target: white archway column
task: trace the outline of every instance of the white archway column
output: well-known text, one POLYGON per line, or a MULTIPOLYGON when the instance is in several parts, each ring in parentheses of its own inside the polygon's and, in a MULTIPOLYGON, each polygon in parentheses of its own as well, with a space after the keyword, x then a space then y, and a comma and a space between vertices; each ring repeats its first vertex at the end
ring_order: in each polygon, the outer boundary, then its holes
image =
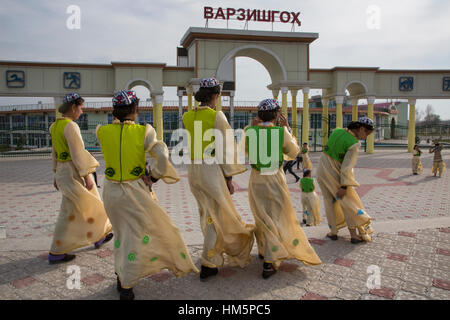
POLYGON ((343 126, 343 120, 342 107, 344 99, 344 96, 337 96, 335 97, 336 105, 336 128, 342 128, 343 126))
POLYGON ((186 89, 188 100, 188 111, 192 111, 193 107, 193 90, 191 86, 187 86, 186 89))
POLYGON ((235 91, 230 91, 230 124, 233 129, 234 129, 234 101, 235 91))
POLYGON ((415 144, 415 109, 416 99, 410 99, 408 100, 409 108, 409 113, 408 134, 408 152, 412 152, 415 144))
MULTIPOLYGON (((375 96, 370 96, 368 98, 367 96, 368 108, 368 117, 373 120, 375 127, 374 108, 375 96)), ((375 130, 367 137, 366 141, 367 145, 366 150, 367 153, 372 154, 374 153, 374 142, 375 130)))
POLYGON ((162 141, 163 139, 163 114, 162 110, 163 98, 163 94, 157 94, 152 97, 152 101, 154 101, 153 106, 153 123, 154 123, 157 135, 157 139, 162 141))
POLYGON ((309 146, 309 124, 310 120, 309 113, 309 94, 310 88, 305 87, 307 88, 302 88, 303 96, 303 103, 302 124, 302 144, 306 142, 309 146))
POLYGON ((287 103, 287 98, 288 88, 286 87, 281 87, 282 99, 281 107, 282 113, 286 118, 288 118, 287 103))
POLYGON ((182 119, 183 113, 183 95, 184 91, 182 90, 178 90, 177 93, 179 99, 178 112, 178 125, 179 129, 183 128, 183 123, 182 119))
POLYGON ((329 117, 328 110, 329 99, 327 98, 323 98, 322 101, 323 108, 322 109, 322 149, 326 144, 328 140, 329 124, 329 120, 328 122, 329 117))
POLYGON ((291 89, 292 101, 292 121, 291 125, 293 129, 293 134, 296 139, 297 139, 298 135, 298 128, 297 109, 297 98, 298 90, 291 89))

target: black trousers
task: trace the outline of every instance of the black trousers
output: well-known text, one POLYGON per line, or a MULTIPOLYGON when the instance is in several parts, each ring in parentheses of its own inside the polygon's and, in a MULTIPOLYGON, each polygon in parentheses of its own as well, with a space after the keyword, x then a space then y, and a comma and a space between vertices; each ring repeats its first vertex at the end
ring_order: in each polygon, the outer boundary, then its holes
POLYGON ((290 161, 288 161, 284 164, 283 169, 285 175, 287 170, 290 174, 292 174, 296 179, 297 180, 301 178, 294 173, 292 169, 296 162, 297 161, 292 160, 290 161))

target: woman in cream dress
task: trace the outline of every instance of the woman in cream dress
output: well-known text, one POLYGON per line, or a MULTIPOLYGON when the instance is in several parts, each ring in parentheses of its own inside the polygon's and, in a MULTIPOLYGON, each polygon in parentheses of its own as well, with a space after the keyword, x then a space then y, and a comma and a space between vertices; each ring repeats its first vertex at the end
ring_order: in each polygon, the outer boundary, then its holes
POLYGON ((89 152, 85 150, 79 127, 75 121, 81 116, 85 101, 76 93, 65 95, 63 103, 58 110, 64 115, 57 118, 55 122, 51 125, 53 170, 55 172, 54 185, 62 194, 62 199, 60 211, 55 229, 48 259, 51 264, 70 261, 76 256, 68 253, 76 249, 93 244, 98 248, 113 237, 111 232, 112 228, 105 211, 103 204, 92 176, 99 164, 89 152))
POLYGON ((249 200, 251 209, 255 219, 256 227, 255 234, 260 258, 264 259, 262 277, 266 279, 275 274, 283 259, 297 259, 307 265, 318 265, 322 263, 309 242, 300 225, 292 204, 288 187, 286 183, 286 177, 282 170, 281 166, 283 159, 290 160, 295 158, 300 151, 295 138, 290 134, 287 120, 281 114, 278 102, 274 99, 265 99, 258 105, 258 118, 254 119, 251 126, 246 128, 244 138, 246 149, 252 169, 249 182, 249 200), (263 150, 272 150, 265 155, 263 150), (267 156, 267 161, 262 160, 267 156))
POLYGON ((420 158, 420 157, 422 153, 419 149, 418 145, 415 145, 413 150, 412 169, 414 175, 416 175, 420 174, 423 170, 422 164, 420 158))
POLYGON ((366 117, 361 117, 355 122, 351 122, 346 129, 340 128, 336 128, 330 136, 323 153, 320 158, 317 173, 317 180, 320 186, 324 201, 325 209, 329 227, 331 232, 326 236, 334 240, 338 240, 338 230, 347 226, 350 232, 352 243, 366 242, 371 241, 371 235, 373 231, 370 225, 371 218, 367 213, 359 197, 354 188, 360 186, 353 175, 353 169, 356 164, 360 145, 359 140, 364 139, 373 132, 373 121, 366 117))
POLYGON ((244 267, 250 262, 251 258, 250 254, 254 241, 253 233, 254 225, 244 223, 236 210, 231 195, 235 192, 231 177, 246 171, 246 167, 237 161, 237 153, 233 132, 223 112, 214 110, 220 94, 220 86, 215 78, 206 78, 201 80, 200 89, 196 94, 194 98, 202 104, 192 111, 186 112, 183 117, 183 122, 189 135, 190 157, 191 164, 188 165, 188 178, 191 191, 198 203, 201 227, 204 237, 200 280, 205 281, 208 277, 216 275, 219 267, 225 264, 224 253, 228 265, 244 267), (214 130, 214 143, 204 137, 214 130))
POLYGON ((120 300, 134 300, 133 288, 140 279, 167 269, 179 277, 183 276, 190 272, 199 272, 193 263, 181 233, 164 210, 158 205, 147 185, 162 179, 165 183, 172 184, 179 181, 179 177, 169 160, 169 153, 165 143, 157 139, 155 129, 150 125, 143 126, 133 123, 137 116, 137 109, 139 101, 134 91, 119 91, 113 98, 113 114, 116 118, 112 124, 97 127, 97 135, 105 160, 105 182, 103 194, 106 212, 112 223, 115 235, 114 248, 115 271, 117 276, 117 288, 120 293, 120 300), (149 181, 145 175, 146 163, 146 153, 156 160, 151 169, 149 181))

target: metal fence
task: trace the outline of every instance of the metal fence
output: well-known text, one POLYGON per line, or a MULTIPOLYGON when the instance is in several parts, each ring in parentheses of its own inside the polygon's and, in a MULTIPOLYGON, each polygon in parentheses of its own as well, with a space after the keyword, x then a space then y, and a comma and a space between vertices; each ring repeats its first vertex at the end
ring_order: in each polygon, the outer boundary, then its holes
MULTIPOLYGON (((32 124, 26 123, 17 123, 13 126, 4 127, 0 122, 0 156, 4 157, 7 156, 47 154, 51 151, 52 140, 48 130, 51 123, 47 124, 40 122, 32 124)), ((407 144, 408 136, 408 124, 402 124, 393 125, 385 124, 376 124, 374 133, 375 137, 375 147, 390 144, 403 145, 407 144)), ((310 118, 309 135, 309 143, 311 151, 322 151, 322 137, 325 135, 329 136, 336 126, 335 120, 330 117, 323 119, 321 115, 310 118), (328 131, 322 130, 322 126, 325 121, 328 125, 328 131)), ((416 143, 423 142, 428 142, 438 140, 444 142, 450 142, 450 125, 440 124, 421 125, 416 127, 416 143)), ((99 151, 100 149, 95 133, 97 126, 107 124, 107 122, 99 122, 85 121, 81 119, 77 121, 80 127, 85 146, 89 151, 99 151)), ((164 116, 163 124, 164 126, 164 135, 163 139, 170 149, 177 144, 178 140, 172 141, 172 132, 177 129, 179 125, 178 113, 173 112, 164 116)), ((242 129, 249 124, 255 114, 250 113, 235 114, 233 126, 236 129, 242 129)), ((297 136, 300 143, 303 130, 302 123, 295 125, 291 125, 292 129, 297 131, 297 136)), ((153 118, 140 117, 136 122, 142 124, 148 123, 152 124, 153 118)), ((230 122, 230 113, 224 112, 230 122)), ((344 128, 347 124, 348 120, 344 122, 344 128)))

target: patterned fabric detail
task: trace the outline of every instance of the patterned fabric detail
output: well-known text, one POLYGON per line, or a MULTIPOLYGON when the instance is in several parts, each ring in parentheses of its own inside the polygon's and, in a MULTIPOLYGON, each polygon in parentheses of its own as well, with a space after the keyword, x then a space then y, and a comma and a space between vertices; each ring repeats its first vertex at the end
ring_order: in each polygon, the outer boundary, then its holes
POLYGON ((127 106, 131 104, 137 100, 137 97, 135 92, 130 90, 123 90, 114 94, 113 100, 112 98, 113 107, 123 106, 127 106))
POLYGON ((69 93, 71 94, 66 94, 63 98, 63 103, 69 103, 77 99, 81 98, 81 96, 77 93, 69 93))
POLYGON ((105 170, 105 175, 110 176, 108 177, 113 177, 115 174, 115 170, 112 168, 110 167, 105 170))
POLYGON ((276 99, 264 99, 259 103, 258 108, 259 111, 264 111, 275 110, 281 107, 276 99))
POLYGON ((65 160, 69 157, 69 153, 65 152, 63 152, 59 155, 59 159, 61 160, 65 160))
POLYGON ((373 120, 365 116, 363 116, 358 119, 358 122, 372 127, 374 126, 374 124, 373 120))
POLYGON ((200 82, 200 87, 206 88, 210 88, 215 87, 219 85, 219 82, 213 77, 209 78, 203 78, 200 82))
POLYGON ((144 170, 140 167, 135 167, 130 173, 135 176, 140 176, 144 170))

